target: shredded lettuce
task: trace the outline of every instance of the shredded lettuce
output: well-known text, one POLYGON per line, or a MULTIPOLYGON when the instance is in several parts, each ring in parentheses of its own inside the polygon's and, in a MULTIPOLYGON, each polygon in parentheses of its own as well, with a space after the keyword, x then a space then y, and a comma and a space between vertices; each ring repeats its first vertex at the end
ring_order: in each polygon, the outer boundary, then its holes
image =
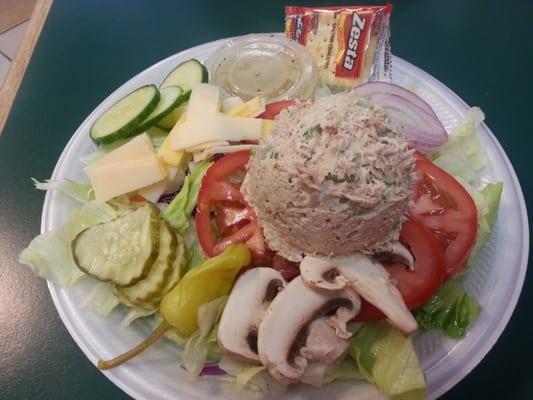
POLYGON ((127 326, 137 319, 142 318, 153 315, 156 311, 157 310, 148 310, 141 307, 131 307, 133 308, 129 308, 129 311, 125 318, 122 320, 121 324, 125 326, 127 326))
POLYGON ((301 379, 302 382, 313 386, 321 386, 337 380, 348 380, 361 379, 363 378, 358 369, 357 364, 352 358, 346 355, 346 356, 332 364, 328 365, 319 362, 315 363, 312 362, 308 364, 301 379))
POLYGON ((97 282, 87 297, 82 304, 82 307, 86 307, 96 314, 104 317, 109 315, 113 309, 114 309, 119 305, 119 301, 113 292, 112 285, 107 282, 97 282))
POLYGON ((186 267, 186 271, 190 270, 190 269, 203 263, 206 258, 203 252, 199 243, 195 225, 193 217, 189 217, 189 222, 188 227, 182 235, 184 240, 185 245, 187 249, 186 267))
POLYGON ((85 203, 89 201, 94 200, 94 195, 93 190, 90 184, 86 183, 78 182, 66 179, 62 180, 45 180, 44 182, 40 182, 32 177, 32 180, 36 189, 41 190, 56 190, 64 194, 81 203, 85 203))
POLYGON ((186 268, 187 272, 190 269, 202 264, 205 260, 206 259, 202 250, 199 244, 200 243, 195 243, 192 247, 188 248, 187 255, 186 268))
MULTIPOLYGON (((201 306, 198 311, 198 330, 193 333, 187 340, 182 357, 182 362, 187 371, 194 376, 199 376, 204 364, 208 361, 215 361, 209 358, 213 353, 213 346, 217 346, 216 341, 217 322, 221 315, 227 300, 227 296, 223 296, 201 306)), ((221 356, 220 352, 216 355, 221 356)))
POLYGON ((76 236, 81 231, 96 224, 116 218, 116 213, 114 209, 106 203, 93 200, 88 202, 80 209, 72 212, 66 224, 60 229, 49 231, 39 235, 32 240, 27 248, 20 253, 19 258, 20 263, 27 266, 40 276, 50 281, 63 285, 73 285, 84 273, 78 269, 73 260, 71 249, 71 242, 76 236))
POLYGON ((356 362, 359 371, 364 378, 375 385, 387 395, 400 399, 407 394, 416 395, 415 399, 422 399, 426 397, 426 383, 410 338, 405 337, 386 322, 369 323, 363 326, 352 338, 349 350, 349 354, 356 362))
POLYGON ((241 362, 232 359, 228 357, 223 357, 219 363, 219 368, 225 371, 231 377, 236 389, 241 390, 245 388, 260 392, 268 392, 271 394, 277 394, 285 392, 287 388, 287 386, 280 383, 273 378, 267 371, 265 366, 259 366, 241 362))
POLYGON ((210 162, 204 161, 197 166, 191 174, 187 176, 180 191, 168 206, 162 214, 163 217, 173 229, 180 233, 184 233, 189 226, 189 217, 192 213, 196 205, 199 190, 202 178, 211 164, 210 162))
POLYGON ((427 330, 435 328, 442 330, 447 335, 455 339, 462 338, 465 334, 467 329, 478 316, 481 310, 481 306, 455 281, 451 280, 445 283, 431 298, 428 302, 414 312, 416 318, 419 325, 420 329, 427 330))
POLYGON ((350 357, 345 357, 345 358, 335 363, 328 367, 325 378, 323 384, 332 382, 335 380, 344 380, 361 379, 363 378, 361 374, 358 369, 356 362, 350 357))

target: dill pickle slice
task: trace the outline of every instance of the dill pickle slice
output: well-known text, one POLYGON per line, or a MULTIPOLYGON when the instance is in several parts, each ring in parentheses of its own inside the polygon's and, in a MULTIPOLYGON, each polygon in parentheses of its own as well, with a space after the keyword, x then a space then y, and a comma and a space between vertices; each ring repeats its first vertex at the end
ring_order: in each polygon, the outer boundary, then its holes
POLYGON ((159 296, 153 299, 151 303, 144 304, 143 307, 149 309, 158 308, 160 302, 164 295, 173 289, 178 283, 185 272, 186 262, 186 250, 183 239, 180 234, 176 234, 177 244, 176 257, 173 266, 172 271, 164 287, 159 296))
POLYGON ((101 281, 110 281, 119 286, 126 286, 133 285, 142 280, 147 276, 152 265, 158 257, 159 251, 159 211, 155 206, 145 205, 114 220, 96 225, 79 233, 71 244, 74 262, 81 270, 101 281))
POLYGON ((160 298, 163 291, 173 270, 174 264, 176 258, 177 244, 176 236, 170 230, 165 221, 161 219, 160 225, 159 255, 153 264, 146 278, 131 286, 119 288, 117 288, 130 302, 136 305, 141 306, 146 303, 151 303, 155 298, 160 298))

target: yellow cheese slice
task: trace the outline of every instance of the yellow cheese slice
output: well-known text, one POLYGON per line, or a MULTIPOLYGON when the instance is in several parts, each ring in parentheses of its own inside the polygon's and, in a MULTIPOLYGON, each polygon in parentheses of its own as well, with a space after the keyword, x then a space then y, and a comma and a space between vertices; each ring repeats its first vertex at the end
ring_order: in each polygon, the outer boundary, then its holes
POLYGON ((264 138, 268 137, 271 133, 272 129, 273 129, 274 121, 266 119, 262 119, 262 126, 261 137, 264 138))
POLYGON ((181 150, 193 147, 206 142, 215 141, 229 141, 258 140, 262 134, 262 120, 253 118, 233 117, 218 114, 218 115, 201 119, 188 119, 182 124, 175 126, 172 131, 171 146, 173 150, 181 150))
POLYGON ((188 119, 196 119, 214 115, 220 110, 220 92, 218 86, 203 83, 195 85, 192 91, 189 100, 186 114, 188 119))
POLYGON ((231 110, 240 105, 244 104, 243 100, 240 97, 236 96, 232 96, 234 97, 229 97, 222 100, 221 103, 221 112, 223 113, 227 113, 231 110))
POLYGON ((151 140, 148 134, 144 133, 133 138, 133 139, 117 148, 90 164, 90 166, 100 166, 104 165, 147 157, 155 154, 151 140))
POLYGON ((95 195, 96 200, 103 201, 107 201, 117 196, 131 192, 160 181, 166 177, 167 173, 166 169, 162 167, 160 161, 154 154, 147 157, 138 159, 123 161, 109 164, 89 166, 84 169, 91 182, 95 195))
MULTIPOLYGON (((184 151, 176 151, 172 149, 171 145, 173 132, 175 132, 173 129, 166 138, 159 149, 157 155, 160 160, 166 164, 176 167, 180 168, 188 161, 188 157, 186 155, 184 151)), ((184 113, 180 118, 176 124, 176 126, 185 122, 186 116, 184 113)))
POLYGON ((263 97, 258 96, 242 104, 237 106, 230 110, 227 114, 231 116, 246 117, 252 118, 256 117, 261 114, 265 111, 265 101, 263 97))

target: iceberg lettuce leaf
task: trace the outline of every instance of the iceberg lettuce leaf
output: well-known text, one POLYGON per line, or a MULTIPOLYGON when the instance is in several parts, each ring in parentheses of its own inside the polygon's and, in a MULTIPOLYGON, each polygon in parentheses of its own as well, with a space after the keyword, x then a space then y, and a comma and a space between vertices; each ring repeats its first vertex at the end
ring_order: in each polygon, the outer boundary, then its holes
POLYGON ((73 181, 68 179, 60 180, 45 180, 43 183, 33 178, 32 179, 36 189, 45 191, 50 190, 56 190, 81 203, 85 203, 94 199, 94 193, 91 185, 87 183, 73 181))
POLYGON ((186 370, 194 376, 199 376, 205 363, 208 361, 209 352, 209 348, 216 344, 216 335, 217 323, 221 315, 227 300, 228 296, 224 296, 216 299, 209 303, 202 305, 198 310, 198 329, 188 339, 185 345, 184 351, 182 355, 182 363, 186 370))
POLYGON ((401 396, 414 391, 421 393, 418 398, 425 398, 426 383, 410 338, 405 337, 386 322, 381 322, 364 324, 352 339, 349 350, 349 354, 356 362, 359 371, 364 378, 375 385, 388 396, 401 396))
POLYGON ((113 309, 114 309, 120 304, 119 299, 115 295, 111 284, 107 282, 97 282, 87 297, 82 304, 82 307, 86 307, 96 314, 104 317, 109 315, 113 309))
POLYGON ((73 260, 71 248, 71 241, 83 230, 99 223, 108 221, 117 217, 115 210, 106 203, 93 200, 85 203, 81 209, 72 211, 67 222, 62 228, 46 232, 35 237, 25 249, 20 253, 19 258, 20 263, 27 266, 40 276, 50 281, 63 285, 73 285, 84 273, 78 269, 73 260))

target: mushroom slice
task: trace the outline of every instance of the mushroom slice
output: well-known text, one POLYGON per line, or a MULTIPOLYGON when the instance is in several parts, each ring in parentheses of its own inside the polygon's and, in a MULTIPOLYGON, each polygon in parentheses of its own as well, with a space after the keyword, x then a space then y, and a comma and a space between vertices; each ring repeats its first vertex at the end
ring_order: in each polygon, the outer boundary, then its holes
POLYGON ((297 383, 300 379, 307 364, 306 358, 300 354, 301 349, 305 346, 309 331, 309 324, 314 320, 324 315, 328 316, 327 323, 334 328, 336 335, 342 338, 347 338, 351 335, 346 328, 346 323, 360 311, 360 298, 352 289, 348 288, 338 291, 327 291, 314 289, 305 284, 300 276, 292 280, 276 298, 271 303, 259 328, 258 339, 258 351, 261 362, 267 367, 274 378, 286 384, 297 383))
POLYGON ((271 268, 253 268, 242 274, 236 282, 231 292, 220 320, 217 337, 218 343, 224 352, 233 358, 252 363, 261 363, 257 351, 257 337, 259 325, 268 306, 286 282, 278 271, 271 268))
POLYGON ((406 264, 412 272, 414 269, 414 264, 415 260, 409 249, 399 242, 393 242, 383 248, 377 253, 373 255, 373 258, 379 261, 387 261, 389 260, 406 264))
POLYGON ((349 342, 348 338, 340 337, 336 334, 336 330, 328 320, 328 317, 321 317, 309 323, 308 331, 305 343, 299 353, 309 361, 317 361, 326 364, 331 364, 341 357, 345 352, 349 346, 349 342))
POLYGON ((330 290, 338 290, 349 286, 367 301, 383 312, 387 317, 392 325, 406 335, 413 333, 418 327, 417 322, 407 307, 399 291, 391 281, 390 276, 384 267, 379 263, 361 254, 331 259, 322 259, 308 256, 304 258, 300 265, 301 276, 306 283, 312 287, 330 290))

